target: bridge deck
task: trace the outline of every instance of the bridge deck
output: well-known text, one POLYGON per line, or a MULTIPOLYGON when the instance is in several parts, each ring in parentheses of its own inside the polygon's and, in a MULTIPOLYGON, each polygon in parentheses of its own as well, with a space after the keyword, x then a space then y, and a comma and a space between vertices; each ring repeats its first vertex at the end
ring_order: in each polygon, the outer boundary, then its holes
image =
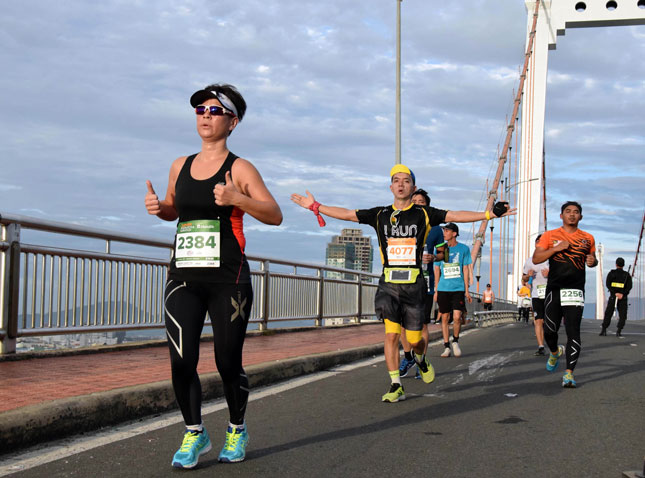
MULTIPOLYGON (((464 354, 461 358, 440 359, 441 345, 434 343, 429 352, 438 376, 432 385, 408 377, 403 380, 408 400, 395 404, 382 404, 380 397, 387 387, 387 373, 381 356, 287 382, 277 387, 254 388, 247 418, 251 437, 246 463, 228 466, 217 464, 217 456, 228 417, 224 400, 209 403, 203 418, 213 440, 214 451, 206 455, 191 475, 200 476, 345 476, 427 475, 452 477, 475 476, 620 476, 623 471, 641 469, 645 439, 642 386, 645 381, 645 322, 628 323, 624 339, 598 336, 598 322, 583 321, 583 355, 575 373, 580 385, 576 391, 559 387, 563 366, 553 375, 544 370, 545 357, 535 357, 532 326, 518 323, 466 332, 461 341, 464 354)), ((6 472, 21 478, 82 476, 165 476, 171 474, 170 458, 181 440, 183 425, 177 412, 123 427, 105 430, 101 435, 87 434, 52 446, 0 459, 0 477, 6 472)), ((363 338, 369 329, 382 333, 379 325, 353 329, 363 338)), ((293 346, 299 334, 290 334, 293 346)))

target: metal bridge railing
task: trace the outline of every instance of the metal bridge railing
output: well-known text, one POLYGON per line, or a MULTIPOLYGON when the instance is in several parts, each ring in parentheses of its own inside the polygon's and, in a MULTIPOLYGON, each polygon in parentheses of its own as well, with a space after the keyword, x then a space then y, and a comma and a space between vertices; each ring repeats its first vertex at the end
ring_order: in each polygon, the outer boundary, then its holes
MULTIPOLYGON (((163 293, 172 242, 9 214, 2 214, 0 218, 0 354, 16 352, 16 338, 22 337, 164 328, 163 293), (89 239, 102 241, 105 251, 93 250, 76 244, 89 239), (46 237, 33 244, 24 242, 21 237, 25 232, 46 237), (131 250, 118 254, 113 251, 117 246, 131 250)), ((262 329, 268 328, 268 322, 309 320, 320 327, 327 318, 351 318, 356 321, 374 315, 374 296, 379 275, 312 264, 249 256, 255 298, 250 319, 262 329)))
POLYGON ((474 322, 477 327, 486 327, 503 323, 514 322, 518 320, 518 313, 517 309, 510 309, 508 310, 478 311, 474 312, 474 322))

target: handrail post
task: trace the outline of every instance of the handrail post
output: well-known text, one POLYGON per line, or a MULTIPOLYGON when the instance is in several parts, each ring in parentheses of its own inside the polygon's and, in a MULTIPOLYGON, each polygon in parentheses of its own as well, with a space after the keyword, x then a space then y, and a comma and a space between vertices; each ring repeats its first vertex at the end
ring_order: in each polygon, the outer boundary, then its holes
POLYGON ((317 271, 318 278, 317 303, 317 317, 315 320, 315 326, 320 328, 323 324, 324 292, 324 272, 322 268, 318 268, 317 271))
POLYGON ((6 225, 3 229, 4 236, 2 239, 10 244, 9 248, 3 253, 0 276, 2 279, 0 295, 0 331, 4 332, 0 341, 0 355, 16 353, 18 329, 18 318, 20 275, 20 225, 15 223, 6 225))
POLYGON ((362 311, 362 274, 359 273, 357 276, 357 282, 358 280, 357 289, 357 315, 356 317, 355 322, 360 324, 361 323, 362 311))
POLYGON ((269 261, 264 259, 261 263, 261 269, 263 273, 262 302, 262 320, 259 325, 259 330, 264 331, 268 329, 269 311, 269 300, 270 278, 270 274, 269 261))

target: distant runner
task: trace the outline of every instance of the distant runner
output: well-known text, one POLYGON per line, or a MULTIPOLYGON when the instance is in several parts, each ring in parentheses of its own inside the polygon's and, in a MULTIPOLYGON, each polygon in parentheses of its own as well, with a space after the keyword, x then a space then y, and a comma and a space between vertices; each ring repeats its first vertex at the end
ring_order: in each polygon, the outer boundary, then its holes
POLYGON ((434 379, 434 370, 425 355, 425 341, 422 335, 427 287, 422 272, 422 260, 423 246, 430 228, 446 221, 461 222, 472 222, 494 217, 515 214, 515 210, 508 210, 508 203, 497 203, 492 212, 446 211, 427 206, 419 206, 412 203, 411 196, 416 189, 414 176, 408 167, 397 163, 390 171, 391 184, 390 189, 394 197, 393 205, 357 210, 321 205, 308 190, 305 196, 292 193, 291 200, 304 208, 312 210, 317 216, 323 214, 337 219, 368 224, 374 228, 376 232, 384 268, 375 297, 376 315, 385 322, 385 358, 391 381, 390 389, 381 399, 385 402, 397 402, 406 398, 401 382, 399 371, 399 338, 403 326, 406 330, 406 336, 415 353, 414 357, 424 382, 431 383, 434 379))
POLYGON ((528 281, 523 280, 521 286, 518 291, 518 300, 517 304, 518 310, 518 322, 523 320, 528 324, 528 320, 531 306, 531 290, 528 284, 528 281))
POLYGON ((546 342, 551 352, 546 365, 547 371, 554 372, 557 368, 560 357, 566 352, 567 368, 562 380, 562 386, 568 388, 576 388, 576 382, 572 374, 580 356, 581 348, 580 328, 584 306, 585 266, 595 267, 598 262, 595 256, 595 242, 593 236, 579 229, 578 225, 582 217, 582 207, 578 202, 568 201, 561 206, 562 227, 545 232, 538 242, 533 257, 533 263, 538 264, 548 260, 549 266, 545 303, 544 333, 546 342), (558 344, 558 331, 564 317, 567 339, 566 348, 558 344))
MULTIPOLYGON (((532 305, 534 317, 534 327, 538 348, 534 355, 541 356, 545 356, 544 343, 544 307, 549 269, 548 261, 538 264, 533 264, 532 257, 528 257, 524 265, 522 280, 527 282, 532 279, 532 305)), ((535 240, 536 245, 541 237, 541 233, 535 240)))
POLYGON ((483 307, 485 311, 490 311, 493 309, 493 305, 495 300, 495 296, 491 286, 492 285, 487 283, 486 288, 483 292, 483 307))

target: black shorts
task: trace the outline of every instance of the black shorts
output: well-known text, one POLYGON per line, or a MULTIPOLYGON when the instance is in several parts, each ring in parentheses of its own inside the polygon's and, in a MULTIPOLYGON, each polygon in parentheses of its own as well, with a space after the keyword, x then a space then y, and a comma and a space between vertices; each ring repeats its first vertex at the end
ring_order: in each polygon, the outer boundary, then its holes
POLYGON ((423 323, 427 325, 431 322, 432 309, 434 301, 433 294, 426 294, 425 310, 424 319, 423 323))
POLYGON ((492 303, 486 303, 486 301, 483 305, 483 309, 486 311, 491 311, 492 309, 492 303))
POLYGON ((539 319, 544 319, 545 308, 544 303, 545 305, 545 299, 536 298, 532 298, 532 306, 534 314, 534 318, 539 319))
POLYGON ((415 283, 407 284, 396 284, 385 282, 384 276, 381 275, 375 297, 375 311, 378 318, 382 320, 386 319, 392 322, 397 323, 407 330, 414 331, 418 331, 422 330, 425 319, 426 300, 427 292, 427 286, 423 275, 419 274, 415 283))
POLYGON ((465 291, 438 291, 437 296, 437 302, 440 313, 449 313, 453 311, 465 311, 465 291))

